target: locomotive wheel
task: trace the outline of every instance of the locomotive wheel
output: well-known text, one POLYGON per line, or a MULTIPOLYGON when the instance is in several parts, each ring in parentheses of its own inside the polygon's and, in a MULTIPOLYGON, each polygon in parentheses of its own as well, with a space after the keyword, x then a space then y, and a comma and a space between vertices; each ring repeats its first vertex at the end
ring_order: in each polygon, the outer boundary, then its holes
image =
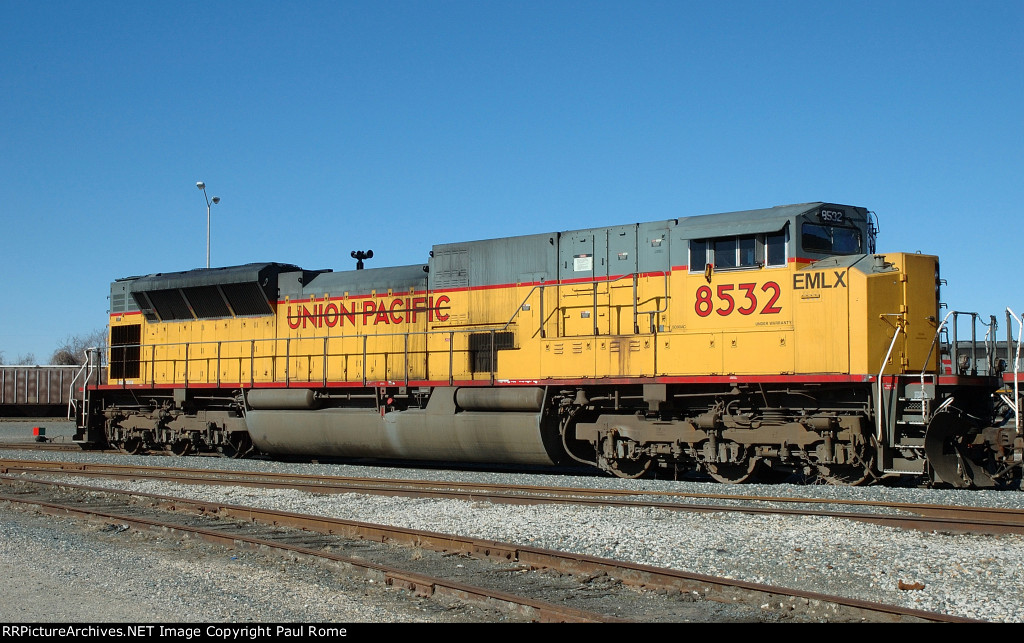
POLYGON ((246 457, 249 453, 253 451, 253 447, 250 436, 244 432, 235 432, 229 434, 226 443, 218 448, 219 453, 224 457, 239 459, 246 457))
POLYGON ((817 464, 818 478, 827 484, 834 484, 838 486, 855 486, 862 484, 874 478, 874 449, 862 442, 857 447, 855 464, 840 465, 834 464, 817 464))
POLYGON ((749 481, 754 478, 759 468, 760 458, 749 458, 745 462, 733 463, 708 463, 707 468, 708 472, 713 479, 719 482, 730 484, 741 484, 749 481))
POLYGON ((758 481, 769 484, 775 484, 788 483, 802 485, 815 484, 819 476, 817 469, 804 465, 789 467, 780 467, 777 463, 763 461, 756 471, 758 481))
POLYGON ((170 447, 171 450, 174 455, 181 456, 185 456, 191 453, 193 449, 193 445, 191 441, 187 439, 180 439, 173 442, 170 447))
POLYGON ((146 449, 144 440, 139 437, 130 437, 124 441, 122 448, 127 454, 138 455, 144 453, 146 449))
POLYGON ((820 479, 828 484, 838 486, 856 486, 864 484, 873 477, 871 464, 865 464, 864 466, 852 465, 837 465, 817 464, 820 479))
POLYGON ((995 482, 979 463, 973 462, 969 456, 970 425, 961 417, 949 412, 943 412, 935 415, 930 422, 925 437, 925 450, 933 482, 949 484, 957 488, 990 488, 995 486, 995 482))
POLYGON ((606 469, 616 476, 621 478, 632 479, 639 478, 648 472, 652 468, 653 460, 649 458, 645 458, 639 461, 635 461, 623 459, 611 461, 606 463, 606 469))

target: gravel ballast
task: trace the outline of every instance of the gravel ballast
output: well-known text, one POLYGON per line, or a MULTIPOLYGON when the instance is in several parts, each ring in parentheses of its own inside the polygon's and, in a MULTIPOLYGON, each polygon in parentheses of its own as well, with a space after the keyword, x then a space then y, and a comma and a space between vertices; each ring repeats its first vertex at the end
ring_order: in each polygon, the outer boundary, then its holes
MULTIPOLYGON (((647 508, 606 509, 555 505, 510 505, 431 499, 408 499, 352 494, 325 495, 235 487, 201 487, 163 483, 90 480, 88 484, 320 515, 505 541, 592 555, 898 605, 988 621, 1024 622, 1024 607, 1018 599, 1024 589, 1024 535, 985 536, 908 531, 840 519, 722 513, 698 514, 647 508)), ((189 458, 175 460, 175 466, 265 470, 330 475, 465 480, 514 484, 552 484, 692 492, 723 492, 724 486, 703 483, 470 472, 189 458)), ((1019 491, 981 492, 874 487, 854 488, 782 485, 743 485, 743 493, 771 496, 801 494, 816 498, 885 499, 892 501, 1015 507, 1024 507, 1024 493, 1019 491)), ((0 451, 2 458, 83 459, 154 465, 154 458, 88 454, 32 454, 22 451, 0 451)), ((46 555, 42 549, 26 559, 20 557, 5 543, 0 555, 7 582, 31 572, 46 555)), ((9 542, 64 549, 62 544, 19 531, 18 523, 5 511, 0 513, 9 542)), ((30 434, 24 423, 0 423, 0 441, 30 434)), ((101 556, 69 556, 69 564, 86 559, 99 561, 101 556)), ((126 577, 113 584, 122 592, 132 584, 126 577)), ((101 578, 105 565, 97 565, 89 578, 101 578)), ((17 614, 0 614, 2 621, 18 620, 17 614)), ((153 570, 145 567, 137 574, 144 580, 153 570)), ((46 582, 61 586, 59 575, 46 582)), ((111 545, 112 560, 117 560, 116 545, 111 545)), ((200 585, 195 592, 211 590, 200 585)), ((222 618, 212 614, 202 620, 222 618)))

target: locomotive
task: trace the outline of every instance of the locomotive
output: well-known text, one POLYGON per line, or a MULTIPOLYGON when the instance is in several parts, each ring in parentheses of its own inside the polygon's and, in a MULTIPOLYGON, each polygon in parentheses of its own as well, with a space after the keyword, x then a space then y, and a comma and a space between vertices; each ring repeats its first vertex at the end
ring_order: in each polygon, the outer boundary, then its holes
POLYGON ((543 465, 586 465, 619 477, 703 475, 728 483, 796 476, 836 484, 864 484, 890 478, 964 487, 1019 485, 1024 444, 1017 419, 1018 393, 1006 394, 1006 360, 993 358, 995 319, 982 343, 976 338, 977 314, 942 311, 938 257, 916 253, 876 253, 877 217, 864 207, 818 202, 607 227, 434 245, 423 264, 364 268, 372 252, 354 252, 356 270, 309 270, 283 263, 261 263, 123 278, 111 283, 108 347, 93 357, 74 412, 82 446, 112 445, 132 454, 164 449, 180 455, 209 450, 235 457, 254 455, 543 465), (971 320, 971 341, 957 340, 956 320, 971 320))

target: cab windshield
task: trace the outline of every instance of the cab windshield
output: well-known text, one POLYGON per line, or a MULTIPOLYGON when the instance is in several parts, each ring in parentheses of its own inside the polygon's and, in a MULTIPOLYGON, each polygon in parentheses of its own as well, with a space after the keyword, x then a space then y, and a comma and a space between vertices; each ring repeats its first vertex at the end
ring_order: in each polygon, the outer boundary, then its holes
POLYGON ((802 245, 804 251, 832 255, 859 254, 863 252, 861 234, 859 230, 852 228, 805 223, 802 228, 802 245))

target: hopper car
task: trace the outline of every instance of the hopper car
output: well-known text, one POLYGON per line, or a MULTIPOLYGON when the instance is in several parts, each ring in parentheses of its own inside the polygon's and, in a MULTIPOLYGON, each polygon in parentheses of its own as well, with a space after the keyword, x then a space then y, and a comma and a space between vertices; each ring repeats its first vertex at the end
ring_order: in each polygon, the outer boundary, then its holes
POLYGON ((74 409, 82 446, 113 445, 133 454, 165 449, 180 455, 211 450, 230 456, 357 458, 536 465, 586 465, 619 477, 699 475, 730 483, 794 476, 843 485, 905 478, 959 487, 1019 485, 1024 444, 1016 415, 1018 398, 1006 395, 1006 363, 985 352, 994 343, 975 334, 982 317, 942 307, 939 257, 916 253, 876 252, 877 218, 863 207, 817 202, 623 225, 434 245, 419 264, 365 268, 370 252, 351 252, 359 264, 352 270, 312 270, 281 263, 260 263, 121 278, 110 284, 109 345, 93 356, 74 409))

